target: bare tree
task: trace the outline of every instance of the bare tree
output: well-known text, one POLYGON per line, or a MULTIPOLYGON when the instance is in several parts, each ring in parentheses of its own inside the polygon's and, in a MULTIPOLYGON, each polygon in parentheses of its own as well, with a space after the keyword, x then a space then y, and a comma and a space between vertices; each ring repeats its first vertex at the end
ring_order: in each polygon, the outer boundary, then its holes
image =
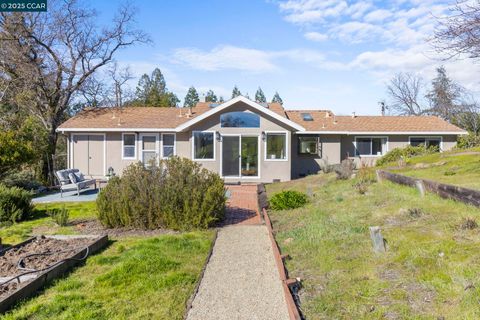
POLYGON ((109 27, 99 28, 95 23, 96 14, 93 10, 85 9, 85 4, 76 0, 54 1, 49 4, 50 9, 47 13, 27 12, 0 12, 0 73, 15 83, 16 102, 26 108, 30 113, 39 118, 48 132, 48 152, 43 170, 45 177, 53 180, 53 159, 56 151, 57 137, 56 130, 63 120, 71 100, 89 78, 104 66, 110 63, 118 50, 142 42, 148 42, 149 38, 141 31, 134 28, 134 9, 128 6, 121 6, 109 27))
POLYGON ((436 30, 432 43, 437 50, 442 53, 447 54, 449 58, 466 55, 475 59, 480 58, 480 1, 458 0, 450 9, 451 13, 447 18, 438 18, 439 26, 436 30))
POLYGON ((108 73, 112 81, 113 90, 115 99, 114 100, 114 106, 118 107, 122 107, 124 103, 124 96, 125 90, 124 85, 130 80, 134 78, 130 70, 129 66, 123 68, 119 68, 116 62, 109 68, 108 73))
POLYGON ((389 108, 393 113, 401 115, 421 115, 426 114, 428 110, 421 101, 423 97, 422 93, 423 85, 423 79, 411 73, 397 73, 390 81, 390 82, 387 86, 387 93, 389 97, 389 108))

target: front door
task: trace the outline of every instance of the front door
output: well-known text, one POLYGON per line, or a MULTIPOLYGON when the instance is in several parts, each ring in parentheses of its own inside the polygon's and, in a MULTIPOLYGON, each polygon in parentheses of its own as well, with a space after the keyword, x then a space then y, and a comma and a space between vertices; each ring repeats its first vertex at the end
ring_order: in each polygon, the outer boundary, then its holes
POLYGON ((259 158, 258 153, 258 136, 222 136, 222 177, 258 177, 259 158))

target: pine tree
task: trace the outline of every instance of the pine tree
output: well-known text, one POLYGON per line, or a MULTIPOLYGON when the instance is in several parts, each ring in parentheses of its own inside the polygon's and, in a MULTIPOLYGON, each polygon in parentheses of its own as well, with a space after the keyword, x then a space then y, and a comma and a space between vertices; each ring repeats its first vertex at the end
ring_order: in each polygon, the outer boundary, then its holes
POLYGON ((241 95, 241 93, 237 86, 235 85, 232 92, 232 99, 236 97, 241 95))
POLYGON ((272 103, 279 103, 283 105, 283 101, 279 95, 278 92, 275 92, 275 93, 272 99, 272 103))
POLYGON ((215 103, 219 100, 218 99, 213 90, 209 90, 206 94, 205 99, 206 102, 211 102, 215 103))
POLYGON ((259 103, 267 103, 266 98, 262 89, 259 87, 256 92, 255 95, 255 101, 259 103))
POLYGON ((148 98, 151 88, 151 83, 150 78, 147 74, 143 74, 139 80, 136 89, 136 100, 141 103, 143 104, 147 104, 148 98))
POLYGON ((432 81, 432 89, 428 92, 426 96, 430 103, 432 113, 445 119, 451 121, 455 116, 460 106, 461 102, 459 101, 462 93, 462 88, 450 78, 448 76, 445 68, 442 66, 437 68, 437 76, 432 81))
POLYGON ((220 103, 224 103, 225 101, 223 97, 224 96, 220 96, 218 102, 220 103))
POLYGON ((142 75, 140 79, 136 88, 136 97, 134 103, 136 102, 137 105, 157 107, 173 107, 177 105, 179 100, 174 93, 168 92, 166 86, 166 82, 162 73, 159 68, 155 68, 150 77, 146 74, 142 75))
POLYGON ((184 102, 184 107, 193 107, 200 101, 198 93, 194 87, 192 87, 194 86, 190 87, 185 97, 184 102))

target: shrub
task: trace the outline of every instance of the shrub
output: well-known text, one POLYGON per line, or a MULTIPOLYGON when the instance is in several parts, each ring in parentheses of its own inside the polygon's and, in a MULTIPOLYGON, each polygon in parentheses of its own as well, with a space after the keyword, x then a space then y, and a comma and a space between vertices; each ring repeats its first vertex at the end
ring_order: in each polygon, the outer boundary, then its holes
POLYGON ((472 230, 478 228, 478 225, 475 219, 473 218, 464 218, 462 222, 460 227, 464 230, 472 230))
POLYGON ((308 202, 308 198, 306 194, 298 191, 288 190, 289 191, 284 191, 277 193, 273 195, 269 202, 271 208, 275 210, 295 209, 304 206, 308 202))
POLYGON ((121 177, 113 177, 100 193, 97 199, 98 217, 102 224, 108 227, 128 227, 148 229, 163 228, 169 228, 177 230, 188 230, 198 228, 207 228, 223 218, 226 201, 224 183, 220 176, 203 168, 199 164, 184 158, 174 157, 166 160, 161 160, 159 165, 146 168, 140 163, 133 164, 126 168, 121 177))
POLYGON ((354 185, 355 189, 361 194, 365 194, 368 190, 369 185, 375 182, 376 182, 376 175, 374 169, 369 167, 361 167, 357 173, 354 185))
POLYGON ((37 190, 43 186, 39 181, 38 182, 32 173, 28 171, 21 171, 17 172, 7 175, 1 182, 8 187, 18 187, 29 191, 32 190, 37 190))
POLYGON ((64 204, 63 207, 60 209, 57 208, 49 210, 47 208, 47 215, 49 215, 56 224, 60 226, 65 226, 68 224, 69 216, 69 212, 66 208, 64 204))
POLYGON ((355 167, 354 161, 350 159, 346 159, 341 162, 341 164, 335 167, 335 171, 337 175, 337 179, 345 180, 350 178, 353 174, 353 171, 355 167))
POLYGON ((466 149, 480 146, 480 135, 477 135, 470 133, 467 135, 463 135, 458 137, 456 147, 459 149, 466 149))
POLYGON ((27 218, 31 213, 33 209, 33 206, 31 202, 32 197, 32 193, 17 187, 12 187, 10 188, 0 183, 0 222, 16 222, 21 221, 27 218))
POLYGON ((422 155, 427 154, 434 153, 439 151, 438 147, 432 146, 428 148, 422 145, 416 146, 412 146, 410 145, 403 148, 396 148, 390 151, 376 161, 376 166, 382 166, 386 164, 402 160, 404 161, 414 156, 422 155))

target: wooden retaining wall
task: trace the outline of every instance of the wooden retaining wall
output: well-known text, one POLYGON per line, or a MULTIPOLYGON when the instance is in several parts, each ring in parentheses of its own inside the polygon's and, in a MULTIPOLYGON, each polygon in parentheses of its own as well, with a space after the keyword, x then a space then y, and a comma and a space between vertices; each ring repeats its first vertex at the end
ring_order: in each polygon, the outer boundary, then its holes
POLYGON ((400 184, 418 188, 423 186, 424 190, 434 193, 443 198, 452 199, 468 204, 480 207, 480 191, 457 186, 436 182, 431 180, 415 178, 393 173, 382 170, 377 170, 377 177, 379 180, 384 179, 400 184))

